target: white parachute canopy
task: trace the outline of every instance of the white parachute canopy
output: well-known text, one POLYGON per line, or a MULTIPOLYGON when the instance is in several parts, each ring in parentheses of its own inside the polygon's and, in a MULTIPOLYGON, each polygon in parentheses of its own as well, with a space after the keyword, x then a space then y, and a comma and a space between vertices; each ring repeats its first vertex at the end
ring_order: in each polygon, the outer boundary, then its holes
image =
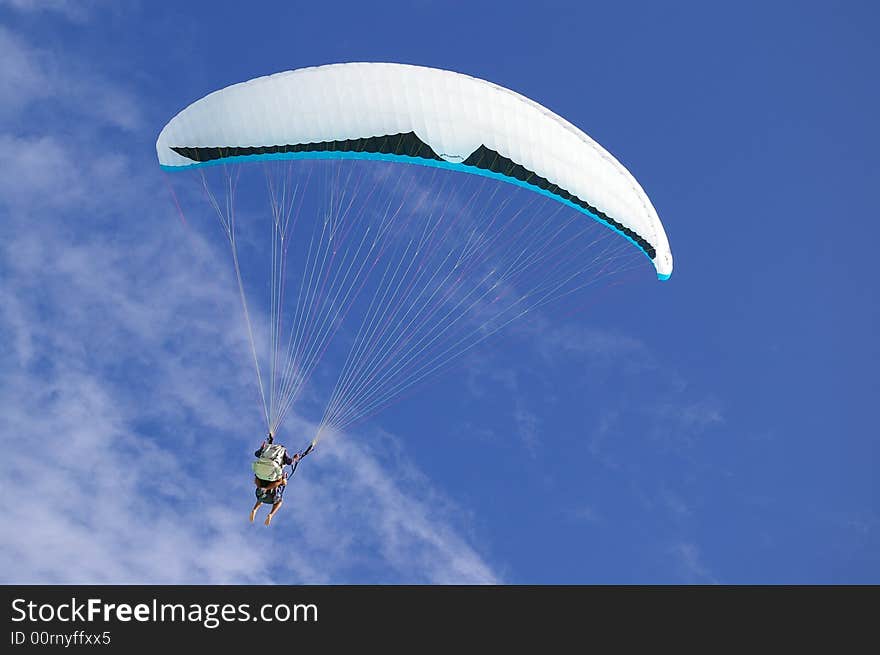
POLYGON ((633 266, 633 256, 647 255, 662 280, 672 273, 672 257, 665 231, 650 200, 631 174, 609 153, 580 130, 534 101, 490 82, 444 70, 390 63, 347 63, 301 69, 258 78, 214 92, 184 109, 165 126, 156 142, 160 165, 168 172, 194 169, 231 246, 268 427, 274 433, 347 319, 355 330, 321 425, 339 430, 374 412, 516 318, 591 284, 596 279, 633 266), (263 171, 268 188, 271 243, 264 249, 269 265, 268 356, 260 357, 250 316, 236 233, 236 198, 242 171, 263 171), (400 167, 401 162, 427 167, 400 167))
POLYGON ((397 155, 461 165, 518 180, 580 205, 638 243, 642 241, 661 278, 668 278, 672 271, 672 257, 665 231, 650 200, 632 175, 608 152, 580 130, 536 102, 498 85, 465 75, 438 69, 392 63, 347 63, 300 69, 251 80, 213 93, 187 107, 165 126, 156 144, 161 166, 175 168, 230 157, 316 153, 397 155), (419 143, 407 143, 406 135, 412 135, 419 143))

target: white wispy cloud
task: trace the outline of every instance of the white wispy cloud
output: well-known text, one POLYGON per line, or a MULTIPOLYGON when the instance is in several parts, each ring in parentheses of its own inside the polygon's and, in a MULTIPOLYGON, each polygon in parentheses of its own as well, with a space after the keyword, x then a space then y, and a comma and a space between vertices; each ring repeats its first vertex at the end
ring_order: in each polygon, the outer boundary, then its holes
POLYGON ((514 420, 516 427, 517 433, 522 443, 533 457, 538 449, 541 445, 541 422, 538 416, 521 405, 518 405, 514 413, 514 420))
POLYGON ((96 7, 102 3, 97 0, 0 0, 0 7, 27 14, 56 13, 72 21, 79 22, 86 20, 90 13, 96 7))
POLYGON ((692 446, 713 429, 725 424, 723 407, 719 399, 711 395, 696 396, 689 390, 668 392, 663 399, 645 409, 646 414, 649 418, 651 427, 649 433, 651 437, 664 443, 671 448, 686 448, 692 446))
POLYGON ((120 84, 96 71, 95 67, 59 50, 51 50, 29 43, 26 39, 4 26, 0 26, 0 97, 4 98, 0 106, 0 118, 18 123, 20 128, 38 133, 50 129, 69 139, 71 129, 84 134, 93 128, 110 127, 132 132, 144 125, 139 100, 120 84), (64 121, 50 126, 48 121, 62 117, 64 121))
MULTIPOLYGON (((523 344, 529 343, 550 369, 567 366, 584 371, 581 382, 565 392, 563 403, 579 396, 584 398, 582 436, 592 460, 610 475, 618 495, 633 503, 630 507, 649 514, 672 535, 681 535, 671 549, 663 539, 644 546, 671 555, 678 575, 689 582, 716 582, 697 543, 685 537, 705 510, 704 499, 692 496, 693 485, 687 481, 706 473, 693 467, 693 452, 725 425, 724 403, 710 391, 693 388, 674 367, 664 363, 663 356, 642 339, 599 327, 554 320, 547 316, 537 316, 515 329, 523 344), (604 388, 601 405, 592 406, 587 399, 594 388, 604 388)), ((567 517, 593 523, 608 514, 607 501, 601 498, 591 498, 568 512, 567 517)), ((545 395, 556 393, 553 380, 539 381, 545 395)), ((558 439, 560 434, 535 434, 535 442, 558 439)), ((479 388, 483 376, 477 376, 472 386, 479 388)), ((512 396, 516 399, 518 384, 512 384, 512 396)), ((542 378, 540 371, 530 370, 532 377, 542 378)), ((577 437, 577 426, 574 422, 571 437, 577 437)), ((621 504, 618 497, 615 512, 617 518, 621 504)))
POLYGON ((581 505, 567 511, 567 515, 574 520, 580 522, 593 523, 597 523, 601 521, 602 517, 594 506, 590 505, 581 505))
POLYGON ((245 518, 252 499, 249 476, 242 464, 257 438, 258 412, 242 412, 242 399, 255 395, 245 348, 240 338, 237 300, 220 269, 207 285, 197 269, 183 264, 192 254, 178 250, 161 234, 134 247, 115 247, 98 234, 75 246, 48 230, 34 247, 26 235, 4 247, 3 262, 18 274, 6 279, 3 292, 15 298, 1 319, 4 341, 15 345, 7 359, 0 398, 7 427, 2 438, 5 530, 0 551, 10 556, 0 571, 3 580, 22 582, 197 582, 346 581, 366 575, 373 581, 438 582, 492 582, 497 577, 430 498, 420 500, 418 491, 431 485, 400 485, 396 467, 387 467, 348 440, 325 444, 309 465, 319 481, 300 473, 288 497, 288 503, 268 538, 295 557, 284 568, 242 558, 253 538, 245 518), (295 530, 298 544, 286 549, 284 535, 295 530))
POLYGON ((679 573, 687 584, 719 584, 718 580, 704 562, 699 547, 690 541, 682 541, 672 545, 669 550, 678 568, 679 573))

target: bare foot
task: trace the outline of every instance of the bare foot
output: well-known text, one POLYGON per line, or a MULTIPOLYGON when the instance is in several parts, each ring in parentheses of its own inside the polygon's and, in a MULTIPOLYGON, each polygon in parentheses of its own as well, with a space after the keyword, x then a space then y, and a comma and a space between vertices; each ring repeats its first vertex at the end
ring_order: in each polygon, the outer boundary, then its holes
POLYGON ((252 510, 250 514, 250 522, 254 522, 255 517, 257 512, 257 509, 256 508, 252 510))
POLYGON ((270 513, 265 520, 264 524, 267 526, 270 526, 271 521, 273 517, 272 516, 270 513))

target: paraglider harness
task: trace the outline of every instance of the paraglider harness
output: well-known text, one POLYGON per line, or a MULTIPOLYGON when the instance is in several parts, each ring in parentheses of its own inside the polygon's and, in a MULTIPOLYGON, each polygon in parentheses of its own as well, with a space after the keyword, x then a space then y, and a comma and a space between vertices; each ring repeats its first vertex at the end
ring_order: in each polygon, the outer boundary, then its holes
MULTIPOLYGON (((315 441, 313 440, 307 448, 297 453, 292 464, 290 473, 286 476, 287 482, 291 479, 295 473, 299 463, 304 457, 311 453, 315 446, 315 441)), ((285 484, 280 484, 275 490, 275 502, 281 501, 286 484, 285 484)), ((274 436, 270 433, 269 433, 266 440, 267 446, 273 445, 274 436)), ((281 466, 282 471, 281 476, 284 477, 283 466, 281 466)))

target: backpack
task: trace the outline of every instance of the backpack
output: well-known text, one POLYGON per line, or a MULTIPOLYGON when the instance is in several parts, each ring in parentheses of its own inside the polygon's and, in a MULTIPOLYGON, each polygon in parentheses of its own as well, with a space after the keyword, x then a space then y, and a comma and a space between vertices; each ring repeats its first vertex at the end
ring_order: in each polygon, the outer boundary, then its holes
POLYGON ((252 463, 253 471, 257 478, 271 482, 280 479, 282 476, 283 459, 285 451, 285 447, 279 444, 269 444, 264 447, 260 453, 259 458, 252 463))

